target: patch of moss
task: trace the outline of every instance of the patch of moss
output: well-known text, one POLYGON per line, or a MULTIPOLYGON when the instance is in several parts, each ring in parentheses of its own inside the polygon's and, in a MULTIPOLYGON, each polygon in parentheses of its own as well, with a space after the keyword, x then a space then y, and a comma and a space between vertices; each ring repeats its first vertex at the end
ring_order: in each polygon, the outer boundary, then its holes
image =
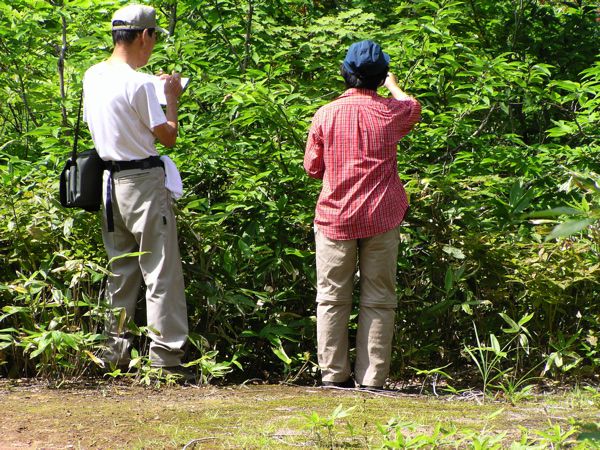
POLYGON ((584 401, 580 396, 577 402, 564 394, 539 397, 513 406, 506 402, 488 402, 481 404, 474 399, 446 398, 410 395, 382 396, 352 391, 339 391, 281 386, 257 386, 238 388, 187 388, 175 387, 153 390, 141 387, 110 385, 85 390, 77 389, 50 390, 38 387, 11 388, 0 392, 0 399, 4 409, 0 447, 22 443, 61 446, 73 445, 88 448, 181 448, 189 442, 191 448, 291 448, 298 445, 321 446, 339 445, 360 448, 381 447, 385 439, 398 438, 431 440, 460 442, 484 438, 498 441, 507 445, 519 439, 523 432, 537 439, 536 430, 544 431, 552 424, 559 424, 565 430, 594 422, 600 412, 594 401, 584 401), (341 411, 348 411, 348 416, 331 420, 339 404, 341 411))

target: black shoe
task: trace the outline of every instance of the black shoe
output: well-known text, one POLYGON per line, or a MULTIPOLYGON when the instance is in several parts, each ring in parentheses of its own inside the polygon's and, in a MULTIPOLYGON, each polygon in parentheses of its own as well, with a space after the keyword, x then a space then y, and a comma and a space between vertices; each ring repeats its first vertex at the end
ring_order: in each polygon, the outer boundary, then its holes
POLYGON ((383 386, 377 386, 363 385, 359 385, 359 389, 367 391, 372 391, 376 392, 379 391, 383 391, 385 390, 383 386))
POLYGON ((342 382, 326 381, 322 381, 322 386, 325 387, 332 387, 346 389, 352 389, 356 387, 354 380, 352 378, 348 378, 346 381, 342 382))
POLYGON ((163 376, 172 376, 178 384, 197 384, 197 375, 195 371, 190 368, 179 365, 179 366, 164 367, 160 367, 163 376))

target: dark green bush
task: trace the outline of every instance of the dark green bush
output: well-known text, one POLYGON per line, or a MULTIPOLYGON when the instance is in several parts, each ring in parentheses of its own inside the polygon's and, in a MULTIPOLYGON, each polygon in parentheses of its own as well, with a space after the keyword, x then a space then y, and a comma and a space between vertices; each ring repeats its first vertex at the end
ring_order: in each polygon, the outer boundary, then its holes
MULTIPOLYGON (((569 170, 598 171, 600 66, 597 61, 599 36, 593 4, 530 1, 513 11, 514 2, 401 1, 394 4, 362 1, 208 2, 163 0, 155 2, 174 31, 173 36, 159 43, 147 71, 178 70, 193 79, 181 102, 179 146, 169 154, 181 168, 187 192, 177 205, 193 342, 188 351, 190 360, 219 351, 217 359, 239 361, 244 369, 236 378, 314 376, 314 263, 311 221, 320 185, 303 174, 302 160, 306 130, 316 109, 343 91, 338 66, 349 43, 370 36, 392 55, 392 68, 406 89, 423 103, 423 121, 398 147, 399 171, 411 199, 399 260, 399 301, 393 376, 409 376, 411 367, 432 368, 450 364, 450 372, 473 374, 473 363, 463 351, 476 345, 475 329, 485 340, 492 333, 504 346, 517 334, 527 357, 514 351, 502 359, 502 367, 524 374, 530 369, 546 376, 589 376, 598 372, 600 325, 597 228, 580 226, 575 235, 544 240, 561 218, 559 213, 534 218, 536 212, 567 205, 583 217, 597 206, 598 197, 583 190, 558 189, 569 179, 569 170), (505 316, 517 323, 527 315, 526 330, 508 325, 505 316)), ((94 355, 101 342, 105 261, 96 215, 60 209, 56 199, 57 175, 69 150, 82 74, 89 65, 106 57, 111 47, 106 27, 89 24, 107 24, 114 2, 36 3, 32 14, 24 15, 22 8, 34 6, 27 0, 0 6, 0 82, 6 99, 0 106, 1 151, 0 244, 0 373, 6 375, 77 376, 94 371, 94 355), (64 55, 63 84, 55 69, 64 55), (63 30, 67 51, 61 54, 63 30)))

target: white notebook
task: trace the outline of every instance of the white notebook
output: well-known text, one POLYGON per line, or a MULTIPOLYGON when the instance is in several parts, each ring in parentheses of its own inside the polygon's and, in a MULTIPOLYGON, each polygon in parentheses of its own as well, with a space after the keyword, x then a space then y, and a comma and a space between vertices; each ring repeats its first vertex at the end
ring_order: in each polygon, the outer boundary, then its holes
MULTIPOLYGON (((164 91, 165 79, 161 79, 160 77, 156 76, 152 76, 152 81, 155 88, 156 94, 161 105, 166 105, 167 102, 164 91)), ((187 78, 182 77, 181 82, 184 92, 191 78, 187 78)))

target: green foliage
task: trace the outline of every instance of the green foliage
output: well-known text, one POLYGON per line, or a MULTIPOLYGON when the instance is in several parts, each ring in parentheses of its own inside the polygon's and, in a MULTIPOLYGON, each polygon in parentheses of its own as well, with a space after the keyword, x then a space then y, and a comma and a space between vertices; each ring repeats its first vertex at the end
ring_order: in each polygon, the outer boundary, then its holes
POLYGON ((451 443, 456 436, 458 430, 452 425, 445 425, 439 422, 435 424, 431 434, 421 433, 416 433, 419 426, 412 422, 401 421, 396 418, 392 418, 384 425, 378 424, 377 428, 384 438, 381 449, 406 449, 433 448, 447 445, 451 445, 451 443))
POLYGON ((345 409, 344 409, 342 404, 339 404, 328 417, 321 417, 318 413, 314 412, 307 416, 306 417, 307 421, 305 426, 309 429, 314 436, 315 444, 319 447, 334 448, 335 444, 335 427, 337 422, 351 415, 351 412, 357 407, 355 406, 345 409), (326 432, 326 436, 322 436, 322 432, 326 432))
MULTIPOLYGON (((304 176, 302 160, 306 130, 316 109, 343 91, 338 66, 349 43, 366 37, 379 41, 392 58, 392 68, 405 88, 423 103, 423 121, 398 147, 399 172, 412 201, 400 250, 397 326, 394 349, 393 377, 404 376, 411 367, 419 367, 422 375, 447 378, 466 364, 482 379, 484 391, 495 389, 517 398, 537 375, 589 377, 600 368, 598 282, 600 266, 597 237, 600 72, 595 4, 587 1, 569 4, 552 1, 406 1, 394 2, 284 0, 279 2, 156 0, 161 23, 173 33, 158 42, 147 72, 178 70, 193 80, 181 100, 179 145, 168 153, 181 169, 186 191, 177 210, 193 341, 187 354, 206 382, 221 376, 276 378, 310 381, 315 374, 313 211, 320 184, 304 176), (473 345, 473 325, 486 342, 473 345)), ((59 1, 19 0, 0 5, 0 84, 4 97, 0 110, 0 375, 77 376, 95 371, 106 309, 102 302, 107 271, 97 216, 58 207, 56 177, 70 148, 82 75, 87 67, 106 58, 111 48, 108 20, 116 5, 114 1, 59 1)), ((146 338, 140 332, 135 345, 142 352, 146 338)), ((92 145, 86 132, 81 147, 92 145)))
POLYGON ((508 335, 508 339, 502 345, 494 333, 489 333, 489 346, 481 341, 476 326, 474 330, 477 346, 473 347, 465 345, 464 351, 476 366, 482 381, 482 390, 484 399, 492 388, 502 392, 512 404, 520 400, 528 397, 533 385, 527 383, 535 379, 530 375, 537 367, 529 367, 527 372, 523 375, 524 360, 530 353, 531 349, 529 343, 531 336, 530 332, 524 325, 533 318, 533 314, 528 314, 516 322, 504 313, 499 313, 503 320, 508 324, 510 328, 502 328, 503 332, 508 335))

